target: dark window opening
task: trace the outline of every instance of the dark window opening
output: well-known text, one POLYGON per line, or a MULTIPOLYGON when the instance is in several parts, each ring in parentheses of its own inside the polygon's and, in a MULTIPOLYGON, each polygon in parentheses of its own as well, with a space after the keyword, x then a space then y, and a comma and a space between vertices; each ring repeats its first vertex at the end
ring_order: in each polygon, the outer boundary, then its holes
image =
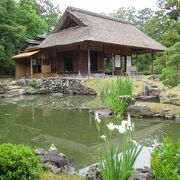
POLYGON ((64 56, 63 54, 64 64, 64 70, 67 71, 73 71, 73 56, 70 54, 65 54, 64 56))
POLYGON ((41 73, 41 66, 39 65, 33 65, 33 72, 34 74, 41 73))
POLYGON ((97 52, 93 51, 91 51, 90 54, 90 61, 91 67, 90 67, 92 72, 97 72, 98 71, 97 58, 97 54, 98 56, 97 52))
POLYGON ((104 64, 105 68, 105 74, 110 75, 112 75, 112 55, 105 54, 104 56, 104 60, 105 66, 104 64))

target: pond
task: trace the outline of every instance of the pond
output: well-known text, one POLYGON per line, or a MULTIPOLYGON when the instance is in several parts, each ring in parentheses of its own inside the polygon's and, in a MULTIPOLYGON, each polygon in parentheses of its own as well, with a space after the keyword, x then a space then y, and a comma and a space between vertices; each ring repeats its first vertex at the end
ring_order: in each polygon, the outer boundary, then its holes
MULTIPOLYGON (((0 99, 0 143, 13 143, 29 145, 34 148, 49 148, 53 144, 57 147, 59 152, 61 152, 74 159, 79 169, 82 168, 92 163, 96 162, 98 136, 93 117, 89 117, 88 109, 86 108, 86 104, 94 101, 96 97, 86 96, 68 96, 48 95, 46 96, 29 96, 7 99, 0 99)), ((180 137, 180 123, 176 122, 172 122, 146 119, 147 120, 139 119, 132 119, 135 123, 135 138, 138 142, 143 143, 148 147, 152 147, 153 145, 162 142, 162 137, 166 134, 176 140, 180 137)), ((117 133, 113 138, 113 143, 117 143, 121 137, 117 133)), ((102 122, 102 132, 106 131, 106 127, 107 119, 102 122)))

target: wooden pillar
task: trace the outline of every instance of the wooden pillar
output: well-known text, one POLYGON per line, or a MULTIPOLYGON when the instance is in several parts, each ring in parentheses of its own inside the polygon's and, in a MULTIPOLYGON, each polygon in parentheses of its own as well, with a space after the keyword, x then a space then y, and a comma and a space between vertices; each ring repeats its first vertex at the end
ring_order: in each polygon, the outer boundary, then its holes
POLYGON ((30 59, 30 77, 32 80, 33 71, 32 60, 32 56, 30 59))
POLYGON ((112 75, 114 76, 115 65, 114 62, 114 56, 112 51, 112 75))
POLYGON ((78 46, 78 75, 81 76, 81 56, 80 43, 78 46))
POLYGON ((104 43, 103 45, 103 75, 105 75, 105 58, 104 47, 104 43))
POLYGON ((91 73, 91 69, 90 56, 90 49, 88 44, 88 50, 87 48, 88 52, 88 77, 91 73))
POLYGON ((135 51, 136 55, 136 66, 138 72, 138 51, 137 50, 135 51))
POLYGON ((58 55, 57 57, 58 50, 57 52, 57 47, 55 47, 55 61, 54 65, 55 69, 55 72, 58 73, 58 66, 57 68, 58 64, 57 62, 58 60, 58 55))
POLYGON ((154 52, 152 50, 151 54, 152 66, 152 74, 154 74, 154 62, 153 64, 154 60, 154 52))

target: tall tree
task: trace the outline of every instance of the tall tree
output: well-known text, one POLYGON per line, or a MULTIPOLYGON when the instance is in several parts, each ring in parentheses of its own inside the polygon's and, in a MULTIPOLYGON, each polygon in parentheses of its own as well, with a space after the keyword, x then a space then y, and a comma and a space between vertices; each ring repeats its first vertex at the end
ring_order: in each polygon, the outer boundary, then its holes
POLYGON ((136 23, 136 11, 134 7, 130 7, 126 8, 124 7, 122 7, 117 10, 111 13, 110 16, 112 16, 120 19, 130 21, 128 22, 136 23))
POLYGON ((22 3, 21 0, 17 4, 17 8, 16 12, 15 21, 19 24, 23 25, 26 29, 26 38, 33 38, 39 34, 46 32, 48 26, 47 25, 45 21, 45 20, 38 16, 38 15, 33 7, 30 3, 22 3))
POLYGON ((15 53, 16 51, 20 46, 24 40, 25 38, 25 34, 26 28, 23 26, 15 22, 14 19, 16 12, 16 5, 14 0, 1 0, 0 3, 0 74, 7 73, 12 73, 13 67, 13 61, 11 61, 11 55, 15 53))
POLYGON ((60 9, 59 5, 55 5, 52 1, 53 0, 20 0, 19 2, 20 6, 27 5, 32 7, 32 9, 36 11, 37 16, 45 21, 47 25, 46 33, 47 33, 51 32, 61 15, 60 9))
POLYGON ((163 10, 164 10, 165 14, 163 15, 167 15, 171 18, 170 19, 176 20, 174 21, 178 21, 180 17, 180 1, 178 0, 157 0, 158 7, 163 10))
POLYGON ((60 13, 59 7, 53 4, 52 0, 0 0, 0 74, 7 73, 12 73, 14 68, 14 64, 11 60, 11 56, 15 54, 22 45, 27 38, 33 38, 39 34, 47 34, 51 31, 59 17, 60 13))

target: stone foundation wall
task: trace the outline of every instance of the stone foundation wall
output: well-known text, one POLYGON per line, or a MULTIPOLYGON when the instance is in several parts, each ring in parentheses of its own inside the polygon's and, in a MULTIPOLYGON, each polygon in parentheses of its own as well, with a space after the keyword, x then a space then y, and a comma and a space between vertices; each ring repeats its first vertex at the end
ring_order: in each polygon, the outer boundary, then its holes
POLYGON ((96 95, 96 93, 94 90, 84 86, 82 83, 82 80, 78 79, 62 78, 43 78, 39 79, 23 79, 16 81, 17 85, 23 86, 27 86, 31 84, 33 84, 37 85, 37 90, 44 92, 43 91, 43 90, 49 93, 57 93, 70 94, 74 94, 91 95, 96 95))

